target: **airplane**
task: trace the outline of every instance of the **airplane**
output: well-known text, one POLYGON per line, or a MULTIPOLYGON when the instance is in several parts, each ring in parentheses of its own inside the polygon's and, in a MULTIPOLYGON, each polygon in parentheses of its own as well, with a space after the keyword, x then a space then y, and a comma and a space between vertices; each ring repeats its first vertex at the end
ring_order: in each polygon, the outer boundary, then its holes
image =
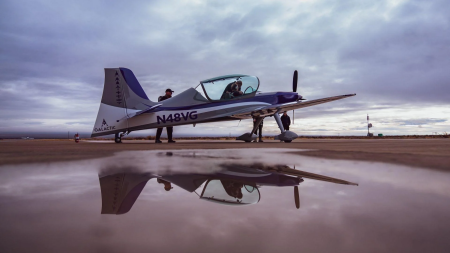
MULTIPOLYGON (((219 163, 220 171, 213 173, 157 173, 130 171, 126 169, 109 174, 99 175, 99 179, 102 199, 102 214, 114 214, 119 215, 129 212, 142 191, 150 179, 156 178, 158 183, 163 184, 166 191, 171 191, 173 184, 189 192, 195 192, 199 197, 199 199, 218 204, 222 204, 236 206, 242 206, 259 203, 261 196, 259 188, 262 186, 277 187, 294 187, 294 200, 296 208, 300 209, 300 200, 298 186, 300 183, 304 182, 304 178, 346 185, 359 185, 352 182, 294 169, 286 165, 264 165, 259 163, 249 164, 236 163, 219 163), (202 190, 197 193, 203 184, 202 190)), ((171 157, 173 152, 167 152, 171 157)))
POLYGON ((256 139, 255 132, 261 121, 266 117, 274 117, 281 132, 275 139, 289 143, 298 137, 296 133, 284 129, 279 115, 283 112, 320 104, 350 97, 357 94, 350 94, 305 101, 303 97, 297 93, 298 71, 294 72, 292 92, 258 92, 260 84, 259 78, 255 76, 238 74, 226 75, 203 80, 194 88, 190 88, 173 97, 160 102, 154 102, 149 99, 133 73, 130 69, 119 67, 121 68, 105 68, 105 76, 103 93, 98 113, 91 137, 115 134, 115 143, 121 143, 124 135, 134 131, 157 128, 191 124, 195 127, 196 124, 213 122, 248 119, 252 118, 256 119, 255 127, 249 132, 237 137, 236 140, 250 142, 256 139), (237 92, 229 92, 232 85, 238 84, 242 83, 237 92))

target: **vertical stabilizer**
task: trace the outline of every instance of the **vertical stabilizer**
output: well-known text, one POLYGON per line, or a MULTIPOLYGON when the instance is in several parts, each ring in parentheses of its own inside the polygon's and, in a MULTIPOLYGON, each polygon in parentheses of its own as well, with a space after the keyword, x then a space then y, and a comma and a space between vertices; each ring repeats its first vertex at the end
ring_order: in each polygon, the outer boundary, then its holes
POLYGON ((139 83, 132 71, 126 68, 105 68, 105 79, 103 92, 100 106, 92 134, 92 137, 127 131, 128 125, 128 118, 130 114, 147 109, 156 104, 149 100, 141 85, 139 83))
POLYGON ((125 108, 129 109, 140 110, 146 109, 150 106, 156 103, 151 102, 148 98, 142 87, 131 70, 124 68, 106 68, 105 71, 105 80, 103 93, 101 102, 108 105, 112 106, 125 108))
POLYGON ((102 214, 123 214, 128 212, 132 207, 146 184, 152 177, 144 174, 124 173, 117 174, 101 177, 99 178, 101 190, 102 200, 102 214))

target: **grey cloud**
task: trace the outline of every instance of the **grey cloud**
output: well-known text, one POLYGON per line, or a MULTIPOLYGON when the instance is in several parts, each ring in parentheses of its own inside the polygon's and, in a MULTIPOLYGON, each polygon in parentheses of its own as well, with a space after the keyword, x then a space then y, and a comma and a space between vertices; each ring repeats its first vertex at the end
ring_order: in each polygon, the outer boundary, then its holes
POLYGON ((419 126, 429 124, 442 123, 447 121, 447 119, 431 119, 423 118, 421 119, 415 119, 396 121, 401 125, 417 125, 419 126))
POLYGON ((261 91, 291 90, 292 70, 298 69, 300 73, 299 92, 309 99, 351 93, 359 94, 350 100, 297 111, 305 116, 328 114, 345 114, 392 106, 415 106, 448 105, 450 100, 450 48, 450 3, 446 1, 405 1, 394 7, 387 1, 370 2, 352 1, 318 1, 295 4, 238 2, 223 3, 207 2, 198 4, 163 1, 137 1, 130 3, 115 1, 61 3, 57 1, 19 3, 12 1, 3 1, 0 6, 0 38, 1 44, 0 65, 3 70, 0 74, 0 118, 11 120, 11 126, 22 119, 58 119, 82 118, 81 122, 94 121, 100 99, 103 82, 103 67, 128 67, 133 70, 149 97, 155 100, 167 86, 179 92, 197 84, 199 80, 228 73, 242 73, 258 75, 261 81, 261 91), (48 98, 65 100, 64 110, 48 102, 48 98), (80 108, 80 103, 91 105, 90 109, 80 108))
POLYGON ((27 122, 23 124, 30 125, 41 125, 44 123, 42 122, 27 122))

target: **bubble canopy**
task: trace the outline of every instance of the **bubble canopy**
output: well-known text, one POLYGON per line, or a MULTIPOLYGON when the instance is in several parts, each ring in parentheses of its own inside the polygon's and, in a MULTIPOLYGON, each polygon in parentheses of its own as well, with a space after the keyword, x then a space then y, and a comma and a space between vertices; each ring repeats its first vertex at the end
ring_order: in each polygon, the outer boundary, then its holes
POLYGON ((221 76, 204 80, 200 82, 203 90, 207 98, 211 101, 221 101, 226 100, 246 98, 251 97, 255 95, 259 87, 259 81, 258 77, 246 75, 235 74, 231 75, 221 76))
POLYGON ((254 185, 233 180, 221 179, 209 179, 206 183, 202 192, 200 199, 211 201, 216 203, 232 205, 242 205, 255 204, 260 201, 260 193, 258 188, 254 185))

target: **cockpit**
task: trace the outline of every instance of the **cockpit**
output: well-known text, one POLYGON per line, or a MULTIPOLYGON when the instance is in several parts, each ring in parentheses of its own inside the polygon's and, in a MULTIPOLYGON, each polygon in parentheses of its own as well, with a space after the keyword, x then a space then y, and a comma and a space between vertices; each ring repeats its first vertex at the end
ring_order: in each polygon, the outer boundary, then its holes
POLYGON ((240 75, 227 75, 213 78, 201 81, 200 84, 202 93, 211 101, 222 101, 226 100, 246 98, 251 97, 255 95, 259 87, 259 80, 256 76, 240 75))
POLYGON ((200 199, 222 204, 237 205, 242 205, 255 204, 259 202, 260 198, 260 193, 256 185, 245 183, 239 182, 234 180, 220 179, 211 179, 206 182, 203 190, 200 196, 200 199))

